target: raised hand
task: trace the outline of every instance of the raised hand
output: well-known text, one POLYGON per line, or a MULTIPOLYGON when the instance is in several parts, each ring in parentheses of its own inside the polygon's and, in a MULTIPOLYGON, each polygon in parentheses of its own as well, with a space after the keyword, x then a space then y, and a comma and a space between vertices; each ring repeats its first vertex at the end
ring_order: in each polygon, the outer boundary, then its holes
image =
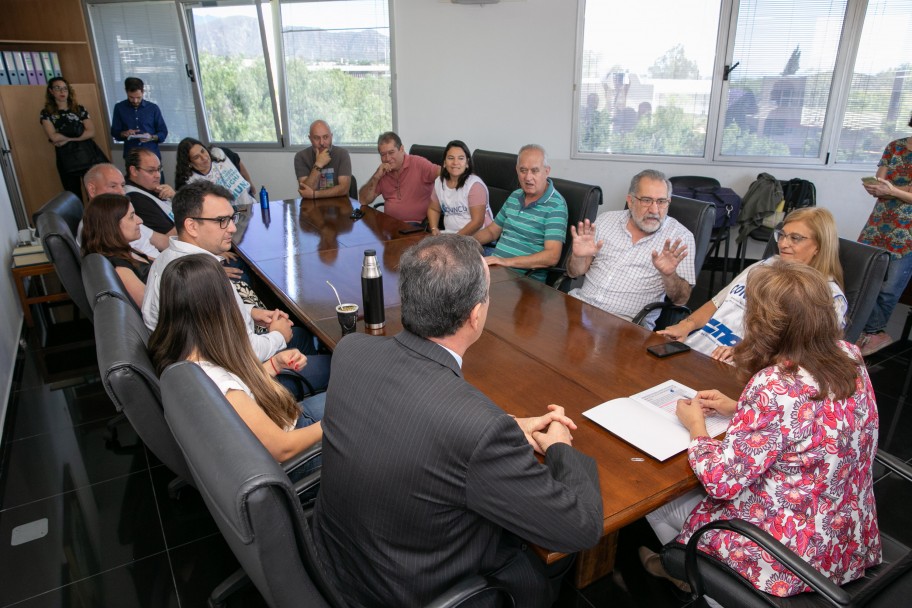
POLYGON ((603 241, 595 242, 595 235, 596 231, 594 226, 587 218, 575 227, 571 225, 572 245, 572 254, 577 257, 583 258, 594 257, 602 247, 604 243, 603 241))
POLYGON ((664 275, 669 276, 674 274, 679 264, 687 256, 687 249, 686 244, 683 244, 681 239, 678 239, 673 243, 667 238, 661 252, 652 251, 652 261, 655 268, 664 275))

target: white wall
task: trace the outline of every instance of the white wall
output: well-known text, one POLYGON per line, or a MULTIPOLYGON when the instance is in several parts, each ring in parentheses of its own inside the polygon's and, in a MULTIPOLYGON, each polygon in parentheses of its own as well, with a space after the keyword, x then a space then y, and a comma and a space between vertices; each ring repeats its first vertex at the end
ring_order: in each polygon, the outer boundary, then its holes
MULTIPOLYGON (((801 176, 816 183, 819 204, 834 211, 842 237, 856 238, 874 203, 861 187, 859 178, 875 170, 856 171, 834 168, 803 168, 794 166, 664 163, 639 161, 570 160, 574 65, 576 48, 577 3, 570 0, 505 0, 497 5, 467 6, 436 0, 393 0, 395 72, 399 133, 407 147, 414 143, 442 145, 454 138, 464 139, 471 147, 515 152, 524 143, 535 142, 545 146, 552 160, 552 175, 602 186, 605 194, 604 210, 620 209, 631 176, 645 167, 657 168, 671 175, 694 174, 714 177, 743 195, 758 173, 766 171, 783 180, 801 176)), ((291 152, 240 152, 255 181, 266 184, 272 199, 296 196, 291 152)), ((369 178, 380 159, 374 154, 353 154, 353 172, 361 185, 369 178)), ((165 167, 174 167, 172 154, 165 167)))
POLYGON ((0 436, 5 419, 19 339, 21 331, 23 315, 10 271, 12 252, 17 240, 17 227, 5 181, 0 174, 0 265, 3 269, 0 281, 0 436))

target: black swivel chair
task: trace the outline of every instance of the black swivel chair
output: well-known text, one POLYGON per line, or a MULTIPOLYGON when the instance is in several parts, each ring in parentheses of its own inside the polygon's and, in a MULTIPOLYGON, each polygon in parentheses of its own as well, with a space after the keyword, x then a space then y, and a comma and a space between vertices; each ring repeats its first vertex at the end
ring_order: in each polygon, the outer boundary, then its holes
POLYGON ((441 146, 414 144, 409 148, 409 154, 422 157, 437 165, 442 165, 445 154, 445 148, 441 146))
MULTIPOLYGON (((663 547, 662 560, 665 568, 672 576, 689 582, 693 600, 707 595, 725 606, 754 607, 807 608, 813 606, 849 607, 853 606, 892 607, 906 605, 912 592, 912 549, 882 533, 883 563, 866 571, 864 577, 839 587, 764 531, 743 520, 737 519, 710 523, 697 530, 686 546, 673 542, 663 547), (730 530, 751 539, 811 587, 816 593, 780 598, 759 591, 726 564, 697 550, 698 541, 703 534, 712 529, 730 530)), ((879 450, 875 459, 893 474, 912 483, 912 467, 889 454, 879 450)))
POLYGON ((76 196, 69 192, 62 192, 45 204, 33 217, 37 230, 49 259, 53 264, 62 285, 83 315, 90 320, 93 318, 83 285, 82 276, 82 256, 75 240, 78 227, 83 215, 83 203, 76 196))
POLYGON ((354 175, 351 175, 350 180, 350 185, 348 195, 350 199, 358 200, 358 188, 357 181, 354 175))
POLYGON ((128 294, 114 267, 107 258, 97 253, 92 253, 82 259, 82 267, 83 283, 89 307, 94 311, 98 301, 110 297, 119 299, 132 305, 137 312, 141 314, 133 299, 128 294))
MULTIPOLYGON (((888 267, 890 256, 885 250, 847 239, 839 238, 839 260, 843 270, 844 280, 844 293, 848 306, 846 316, 847 322, 844 332, 845 341, 854 343, 860 335, 875 303, 888 267)), ((774 238, 770 236, 764 255, 764 259, 778 254, 778 247, 774 238)))
MULTIPOLYGON (((709 203, 672 195, 671 203, 668 212, 668 216, 674 218, 693 234, 695 243, 695 250, 693 254, 693 261, 696 273, 699 273, 709 249, 715 218, 715 206, 709 203)), ((634 317, 633 322, 637 324, 642 324, 650 312, 661 307, 662 311, 656 320, 655 329, 662 329, 677 322, 691 312, 686 306, 675 305, 666 298, 665 301, 648 304, 634 317)))
MULTIPOLYGON (((231 549, 268 604, 276 608, 296 606, 345 608, 346 604, 323 568, 316 554, 308 522, 286 474, 225 400, 220 391, 197 365, 181 361, 169 367, 162 376, 165 417, 187 461, 193 478, 205 502, 231 549), (205 433, 209 441, 199 442, 200 433, 205 433)), ((448 592, 431 605, 437 607, 454 607, 482 593, 501 592, 480 577, 473 577, 448 592)))
POLYGON ((473 152, 472 159, 475 174, 483 180, 488 189, 489 195, 489 202, 493 215, 496 216, 510 194, 519 188, 519 184, 516 170, 517 158, 516 154, 477 149, 473 152))

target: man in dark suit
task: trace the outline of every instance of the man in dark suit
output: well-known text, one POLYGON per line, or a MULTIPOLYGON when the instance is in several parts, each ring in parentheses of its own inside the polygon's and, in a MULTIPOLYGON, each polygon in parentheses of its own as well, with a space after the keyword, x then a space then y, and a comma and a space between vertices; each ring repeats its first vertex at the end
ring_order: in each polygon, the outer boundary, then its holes
POLYGON ((351 606, 422 606, 463 578, 476 573, 492 575, 511 591, 518 606, 549 606, 555 590, 540 559, 526 548, 525 541, 569 554, 597 543, 603 530, 602 504, 595 461, 571 448, 570 430, 577 428, 558 405, 541 417, 521 419, 511 417, 461 377, 462 356, 482 333, 487 313, 490 278, 479 244, 469 236, 445 235, 426 239, 403 254, 400 266, 400 291, 404 331, 392 338, 353 334, 343 339, 335 351, 323 425, 323 475, 313 521, 315 543, 322 562, 351 606), (532 449, 544 453, 544 466, 537 461, 532 449))

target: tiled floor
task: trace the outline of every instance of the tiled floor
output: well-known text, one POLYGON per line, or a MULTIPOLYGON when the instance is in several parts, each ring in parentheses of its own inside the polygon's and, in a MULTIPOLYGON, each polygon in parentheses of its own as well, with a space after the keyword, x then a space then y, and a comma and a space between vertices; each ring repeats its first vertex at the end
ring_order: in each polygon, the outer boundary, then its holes
MULTIPOLYGON (((21 352, 0 451, 0 606, 47 607, 190 607, 203 606, 211 589, 238 567, 195 491, 185 490, 176 501, 168 497, 167 484, 173 476, 136 439, 126 423, 117 424, 118 442, 111 442, 108 424, 117 414, 97 378, 91 374, 69 377, 60 361, 72 370, 92 365, 91 347, 55 359, 56 369, 41 372, 42 355, 34 343, 21 352), (14 528, 45 520, 47 533, 13 547, 14 528), (53 384, 43 379, 50 372, 57 380, 53 384)), ((676 597, 669 583, 649 577, 640 566, 635 553, 639 544, 657 548, 659 544, 643 520, 621 531, 617 572, 580 592, 566 584, 557 607, 638 606, 686 606, 688 600, 676 597)), ((895 417, 897 401, 909 369, 912 344, 905 342, 891 346, 868 361, 880 408, 882 446, 895 417)), ((902 505, 912 501, 912 488, 888 477, 877 484, 882 529, 889 533, 911 535, 902 505)), ((907 460, 912 458, 912 415, 907 409, 898 421, 890 449, 907 460)), ((250 587, 232 600, 231 606, 263 606, 263 602, 250 587)), ((898 336, 905 309, 893 316, 899 325, 890 332, 898 336)))

